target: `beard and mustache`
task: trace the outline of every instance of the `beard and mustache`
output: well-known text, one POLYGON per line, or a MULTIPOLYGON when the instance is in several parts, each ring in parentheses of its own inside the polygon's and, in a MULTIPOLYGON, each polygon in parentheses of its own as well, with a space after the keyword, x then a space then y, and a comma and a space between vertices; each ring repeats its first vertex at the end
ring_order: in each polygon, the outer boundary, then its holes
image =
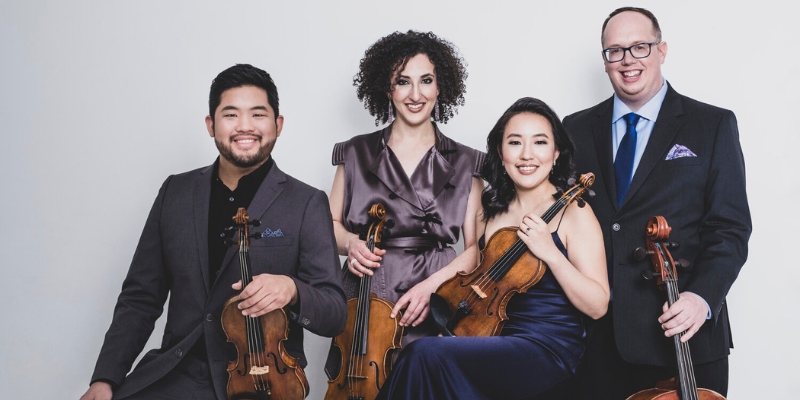
MULTIPOLYGON (((225 159, 235 166, 241 168, 249 168, 257 165, 268 159, 274 146, 274 140, 270 142, 265 143, 259 147, 257 152, 253 154, 236 154, 233 149, 231 142, 236 140, 236 137, 232 137, 226 142, 221 141, 218 137, 215 136, 214 140, 221 157, 225 159)), ((259 142, 264 138, 259 135, 258 140, 259 142)))

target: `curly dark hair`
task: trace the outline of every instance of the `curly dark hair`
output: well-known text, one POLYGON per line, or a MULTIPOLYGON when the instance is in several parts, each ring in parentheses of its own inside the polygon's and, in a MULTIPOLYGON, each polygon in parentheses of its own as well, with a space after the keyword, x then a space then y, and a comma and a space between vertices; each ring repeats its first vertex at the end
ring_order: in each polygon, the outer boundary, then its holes
POLYGON ((482 195, 481 200, 483 208, 483 220, 487 221, 498 214, 507 211, 510 203, 516 196, 513 180, 505 172, 502 160, 501 148, 506 126, 513 116, 523 113, 530 113, 540 115, 547 119, 551 126, 554 135, 555 147, 560 152, 548 180, 559 189, 553 196, 559 198, 560 193, 567 189, 569 179, 575 177, 573 158, 575 147, 557 114, 545 103, 541 100, 529 97, 525 97, 518 100, 507 109, 494 126, 487 137, 487 153, 481 173, 488 184, 482 195))
POLYGON ((419 32, 410 30, 405 33, 395 32, 380 39, 368 48, 360 62, 359 73, 353 77, 353 85, 357 87, 357 97, 376 120, 376 125, 388 122, 388 109, 391 99, 386 95, 394 90, 393 78, 396 72, 403 70, 409 59, 419 54, 426 54, 433 65, 439 90, 438 105, 440 112, 439 121, 445 123, 454 116, 457 107, 464 104, 466 88, 465 81, 467 77, 466 64, 454 45, 430 32, 419 32))

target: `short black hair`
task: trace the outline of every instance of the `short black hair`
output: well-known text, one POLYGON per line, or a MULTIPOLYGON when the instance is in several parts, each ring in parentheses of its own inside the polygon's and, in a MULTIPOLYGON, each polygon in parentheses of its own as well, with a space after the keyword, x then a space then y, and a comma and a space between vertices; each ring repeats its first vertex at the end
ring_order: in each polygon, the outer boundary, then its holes
POLYGON ((370 46, 361 60, 359 72, 353 79, 353 83, 357 88, 358 99, 363 102, 365 107, 376 120, 376 124, 388 122, 388 110, 391 100, 388 96, 394 89, 394 74, 403 70, 409 59, 419 54, 425 54, 433 64, 439 91, 438 102, 440 113, 439 121, 445 123, 455 114, 457 107, 464 104, 464 95, 466 91, 465 81, 467 77, 466 64, 454 45, 430 32, 419 32, 411 30, 404 33, 395 32, 380 39, 370 46))
POLYGON ((645 16, 652 21, 653 28, 653 32, 657 39, 657 41, 662 41, 662 34, 660 26, 658 21, 654 14, 648 10, 643 8, 635 7, 621 7, 609 13, 610 14, 605 20, 602 26, 601 33, 601 45, 603 45, 603 38, 604 32, 608 23, 610 19, 619 14, 623 12, 630 11, 639 13, 645 16))
POLYGON ((224 92, 229 89, 246 86, 252 86, 260 88, 266 91, 268 103, 273 109, 276 120, 279 113, 279 100, 277 88, 270 75, 265 71, 248 64, 237 64, 219 73, 216 78, 212 81, 209 97, 209 114, 213 122, 215 117, 215 112, 221 101, 221 97, 224 92))

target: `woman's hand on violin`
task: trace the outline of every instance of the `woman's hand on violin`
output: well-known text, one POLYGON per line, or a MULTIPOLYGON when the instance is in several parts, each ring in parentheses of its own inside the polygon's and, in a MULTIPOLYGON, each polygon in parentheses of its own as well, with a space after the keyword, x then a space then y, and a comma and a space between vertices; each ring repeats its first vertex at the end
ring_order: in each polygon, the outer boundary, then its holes
POLYGON ((670 337, 685 331, 681 338, 681 342, 686 342, 698 331, 706 320, 708 313, 708 307, 703 299, 697 294, 690 292, 682 292, 678 300, 670 308, 667 302, 662 307, 663 313, 658 320, 665 332, 665 336, 670 337))
MULTIPOLYGON (((298 295, 296 284, 291 278, 285 275, 274 275, 265 273, 255 276, 239 295, 240 302, 238 306, 244 316, 258 317, 285 306, 289 304, 296 304, 298 295)), ((242 284, 241 280, 232 285, 233 290, 242 290, 242 284)))
POLYGON ((399 326, 416 326, 422 323, 428 315, 431 294, 440 286, 434 282, 430 282, 429 278, 414 286, 398 299, 390 315, 393 319, 398 314, 400 310, 405 310, 399 322, 399 326))
POLYGON ((79 400, 112 400, 113 392, 110 384, 106 382, 99 381, 91 384, 90 387, 84 395, 79 400))
POLYGON ((518 237, 523 241, 533 254, 544 261, 549 254, 555 254, 552 252, 559 252, 552 239, 550 229, 545 221, 535 214, 529 213, 524 216, 519 226, 518 237))
POLYGON ((349 271, 360 278, 365 274, 372 276, 374 272, 371 269, 380 267, 381 256, 385 254, 386 250, 376 248, 374 253, 367 248, 365 241, 358 239, 352 241, 348 251, 347 265, 349 271))

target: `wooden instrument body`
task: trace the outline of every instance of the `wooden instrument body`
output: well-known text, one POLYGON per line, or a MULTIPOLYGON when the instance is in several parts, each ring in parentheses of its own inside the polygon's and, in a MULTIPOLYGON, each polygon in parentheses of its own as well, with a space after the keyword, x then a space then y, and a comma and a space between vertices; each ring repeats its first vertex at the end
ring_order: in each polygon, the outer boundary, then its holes
MULTIPOLYGON (((676 263, 668 249, 677 248, 678 244, 668 241, 671 228, 663 216, 654 216, 648 222, 646 229, 646 247, 635 249, 634 258, 641 259, 649 255, 655 272, 643 275, 647 277, 655 277, 657 284, 665 289, 667 294, 667 302, 671 307, 680 297, 676 267, 687 267, 689 262, 682 260, 676 263)), ((697 387, 688 342, 682 342, 681 337, 686 332, 681 332, 672 337, 676 353, 678 374, 675 378, 657 383, 655 388, 643 390, 628 397, 627 400, 726 400, 722 395, 712 390, 697 387)))
MULTIPOLYGON (((289 327, 285 309, 280 308, 258 317, 244 316, 238 306, 241 302, 238 296, 233 296, 224 304, 221 316, 221 324, 228 341, 235 345, 237 352, 237 358, 229 363, 228 372, 227 397, 231 400, 293 400, 304 399, 309 391, 308 381, 303 370, 299 365, 298 360, 287 353, 283 341, 288 339, 289 327)), ((250 221, 245 208, 239 208, 234 220, 238 227, 239 261, 243 289, 253 280, 250 266, 249 251, 249 225, 258 225, 261 221, 250 221)))
MULTIPOLYGON (((334 338, 333 346, 337 347, 342 357, 342 363, 338 375, 330 381, 324 400, 375 399, 380 389, 386 380, 392 368, 393 353, 401 348, 401 342, 404 328, 390 318, 391 312, 394 306, 392 302, 377 297, 374 293, 370 293, 370 301, 368 321, 369 331, 365 354, 353 354, 354 333, 357 319, 358 298, 349 299, 347 303, 348 313, 346 328, 342 333, 334 338)), ((398 315, 394 320, 398 320, 402 317, 398 315)))
MULTIPOLYGON (((481 261, 478 267, 469 273, 459 272, 452 278, 446 281, 430 297, 430 312, 435 323, 443 335, 454 336, 490 336, 500 334, 507 318, 506 307, 513 294, 525 292, 542 278, 547 266, 532 253, 518 235, 518 227, 504 227, 492 234, 481 253, 481 261)), ((573 186, 560 197, 542 216, 543 222, 548 223, 565 207, 575 201, 582 208, 585 202, 579 197, 588 190, 594 181, 594 176, 591 172, 580 176, 580 183, 576 184, 574 179, 570 179, 569 184, 573 186)))
MULTIPOLYGON (((339 351, 342 358, 341 366, 337 377, 330 381, 324 400, 374 400, 391 370, 394 352, 400 348, 404 328, 398 324, 403 314, 399 313, 392 319, 391 312, 395 305, 390 301, 379 298, 371 290, 371 276, 366 274, 361 277, 358 297, 347 301, 347 320, 345 330, 333 339, 333 344, 339 351)), ((373 253, 377 245, 381 242, 386 216, 385 208, 381 203, 374 203, 369 212, 370 222, 366 236, 366 248, 373 253)))
POLYGON ((489 270, 518 239, 518 227, 506 227, 500 229, 493 234, 481 252, 481 263, 476 269, 468 273, 460 272, 440 285, 435 293, 441 297, 449 304, 457 306, 448 326, 456 336, 492 336, 500 333, 507 318, 506 307, 508 302, 514 294, 524 292, 539 281, 545 273, 546 265, 529 251, 525 251, 516 262, 500 280, 496 281, 489 276, 489 270))
MULTIPOLYGON (((652 388, 640 391, 628 397, 627 400, 681 400, 677 391, 673 389, 667 389, 652 388)), ((697 400, 726 400, 723 396, 713 390, 698 388, 697 391, 697 400)))
POLYGON ((233 343, 237 349, 237 359, 230 362, 227 369, 229 376, 227 387, 227 395, 230 400, 246 399, 261 400, 293 400, 305 398, 309 391, 308 381, 303 370, 299 365, 298 360, 287 353, 283 341, 288 339, 288 322, 285 309, 277 309, 257 318, 256 326, 264 332, 263 342, 266 348, 259 352, 249 352, 248 347, 248 340, 246 329, 226 329, 226 327, 245 327, 247 323, 246 318, 238 308, 238 296, 234 296, 225 303, 221 318, 224 330, 229 342, 233 343), (257 376, 252 375, 255 359, 256 370, 266 367, 266 372, 257 376))

